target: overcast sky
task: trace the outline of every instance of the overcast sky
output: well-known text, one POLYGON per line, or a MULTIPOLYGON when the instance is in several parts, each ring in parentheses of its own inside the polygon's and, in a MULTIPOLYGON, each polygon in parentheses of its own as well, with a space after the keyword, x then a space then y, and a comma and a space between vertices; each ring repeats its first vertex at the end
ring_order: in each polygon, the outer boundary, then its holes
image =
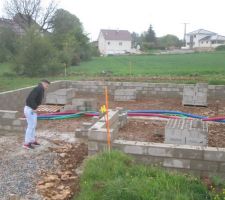
MULTIPOLYGON (((184 22, 189 23, 187 26, 187 33, 201 28, 218 33, 218 34, 225 35, 225 22, 224 24, 225 14, 224 10, 225 6, 225 0, 214 0, 212 1, 206 0, 135 0, 59 0, 59 7, 67 10, 78 17, 82 23, 86 32, 89 33, 90 40, 97 40, 100 29, 121 29, 139 33, 139 34, 147 30, 151 23, 158 37, 168 34, 173 34, 183 39, 184 29, 184 22)), ((41 0, 46 2, 49 0, 41 0)), ((0 0, 1 2, 5 0, 0 0)))

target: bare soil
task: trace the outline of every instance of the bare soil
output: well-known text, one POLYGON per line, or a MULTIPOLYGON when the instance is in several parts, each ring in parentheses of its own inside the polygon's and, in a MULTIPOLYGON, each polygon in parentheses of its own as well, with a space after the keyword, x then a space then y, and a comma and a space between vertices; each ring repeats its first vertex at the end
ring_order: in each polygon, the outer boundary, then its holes
MULTIPOLYGON (((170 98, 159 98, 153 97, 148 100, 143 99, 143 100, 132 101, 122 102, 115 102, 111 96, 109 99, 109 108, 122 107, 127 110, 169 110, 180 111, 193 114, 211 117, 220 116, 225 116, 225 101, 221 101, 217 102, 213 101, 209 101, 207 107, 187 106, 182 106, 182 99, 170 98)), ((163 143, 164 139, 164 135, 165 127, 167 121, 148 120, 148 119, 143 120, 130 118, 127 125, 121 129, 119 133, 118 138, 122 139, 131 140, 143 141, 150 142, 159 142, 163 143)), ((79 128, 82 126, 81 122, 87 122, 91 120, 90 118, 86 117, 76 119, 60 120, 51 120, 39 121, 39 127, 42 129, 48 129, 56 131, 66 132, 71 131, 75 131, 75 128, 79 128)), ((225 123, 209 122, 209 134, 208 136, 209 140, 208 145, 212 147, 221 147, 225 148, 225 123)), ((97 101, 97 107, 99 108, 106 103, 105 102, 104 95, 100 95, 81 93, 76 93, 76 98, 95 98, 97 101)))

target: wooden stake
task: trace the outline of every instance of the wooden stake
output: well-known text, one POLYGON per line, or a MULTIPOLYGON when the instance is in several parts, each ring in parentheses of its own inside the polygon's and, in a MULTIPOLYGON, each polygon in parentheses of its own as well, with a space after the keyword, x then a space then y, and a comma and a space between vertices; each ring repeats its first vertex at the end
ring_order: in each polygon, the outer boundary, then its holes
POLYGON ((106 107, 106 121, 107 135, 107 139, 108 149, 110 152, 111 146, 111 139, 110 132, 109 121, 108 106, 108 90, 106 86, 105 89, 105 93, 106 107))

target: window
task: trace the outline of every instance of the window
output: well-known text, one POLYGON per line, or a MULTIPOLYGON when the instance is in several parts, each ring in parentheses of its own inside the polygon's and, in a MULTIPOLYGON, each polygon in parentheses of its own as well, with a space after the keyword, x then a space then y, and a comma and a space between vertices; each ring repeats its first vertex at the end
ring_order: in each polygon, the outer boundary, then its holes
POLYGON ((108 42, 108 45, 110 45, 110 42, 108 42))
POLYGON ((122 46, 122 42, 119 42, 119 46, 122 46))

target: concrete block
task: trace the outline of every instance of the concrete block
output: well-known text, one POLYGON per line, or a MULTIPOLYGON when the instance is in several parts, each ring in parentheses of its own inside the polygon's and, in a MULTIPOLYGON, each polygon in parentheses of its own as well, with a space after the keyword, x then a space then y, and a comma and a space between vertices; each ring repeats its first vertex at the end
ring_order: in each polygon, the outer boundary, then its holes
POLYGON ((115 89, 114 96, 114 100, 117 101, 133 101, 137 99, 137 91, 133 89, 117 89, 116 91, 115 89))
POLYGON ((14 119, 18 117, 18 111, 3 110, 0 110, 1 116, 2 118, 9 119, 14 119))
POLYGON ((13 126, 6 125, 2 127, 4 131, 5 130, 9 131, 13 130, 13 126))
POLYGON ((155 165, 159 166, 163 166, 162 165, 164 158, 162 157, 149 156, 143 155, 139 155, 135 154, 137 155, 132 155, 136 158, 135 159, 138 163, 142 163, 150 165, 154 165, 155 167, 155 165))
POLYGON ((95 151, 88 150, 88 156, 93 156, 99 152, 95 151))
POLYGON ((100 151, 105 151, 109 149, 108 146, 108 144, 107 143, 103 143, 102 142, 98 143, 99 152, 100 151))
MULTIPOLYGON (((107 139, 107 130, 103 128, 95 130, 90 128, 88 131, 88 140, 101 141, 105 141, 106 143, 107 139)), ((110 129, 110 136, 112 141, 115 136, 115 131, 114 129, 110 129)))
POLYGON ((194 119, 196 120, 180 119, 170 119, 167 124, 165 128, 165 143, 179 144, 198 145, 202 146, 206 146, 208 142, 208 127, 207 123, 200 120, 194 119))
POLYGON ((71 103, 73 96, 74 98, 75 93, 74 89, 70 88, 68 89, 60 89, 50 93, 47 93, 46 98, 46 103, 49 104, 66 104, 71 103))
POLYGON ((197 86, 184 86, 183 93, 183 97, 182 104, 185 105, 205 106, 207 106, 207 99, 208 85, 203 83, 199 83, 195 85, 197 86))
POLYGON ((216 172, 218 169, 218 163, 214 162, 205 161, 191 160, 191 169, 195 170, 208 171, 212 171, 216 172))
POLYGON ((165 148, 160 145, 159 145, 158 149, 157 147, 148 147, 148 155, 152 156, 163 157, 173 157, 173 153, 174 149, 172 148, 165 148))
POLYGON ((209 161, 216 161, 223 162, 225 159, 225 148, 218 148, 208 147, 204 149, 204 160, 209 161))
POLYGON ((75 92, 73 88, 70 88, 66 89, 60 89, 53 92, 56 96, 66 96, 68 98, 73 98, 75 96, 75 92))
POLYGON ((225 162, 221 163, 219 163, 219 172, 225 172, 225 162))
POLYGON ((98 142, 89 141, 88 144, 88 150, 91 151, 98 151, 99 150, 98 146, 98 142))
POLYGON ((22 124, 21 120, 17 119, 18 120, 13 120, 12 125, 19 126, 23 125, 22 124))
POLYGON ((173 156, 175 158, 193 159, 203 160, 203 147, 187 145, 181 145, 174 147, 173 156))
POLYGON ((72 100, 72 105, 76 107, 78 109, 76 110, 84 111, 88 111, 97 110, 97 103, 96 99, 81 99, 77 98, 72 100))
POLYGON ((163 167, 179 168, 190 169, 190 160, 180 159, 169 158, 165 158, 163 162, 163 167))
POLYGON ((17 132, 24 133, 25 129, 24 127, 18 126, 12 126, 11 129, 12 130, 17 132))
POLYGON ((12 122, 16 119, 2 118, 0 121, 1 126, 2 125, 6 125, 10 126, 14 123, 12 122))
MULTIPOLYGON (((110 109, 108 113, 109 121, 110 128, 114 123, 117 123, 119 126, 118 122, 119 118, 119 111, 117 110, 112 110, 110 109)), ((103 117, 98 121, 100 122, 104 122, 105 124, 105 117, 107 116, 103 117)), ((105 125, 102 127, 107 127, 105 125)))
POLYGON ((124 148, 124 152, 130 154, 137 154, 142 155, 143 153, 143 147, 142 146, 138 146, 134 145, 132 146, 125 146, 124 148))

